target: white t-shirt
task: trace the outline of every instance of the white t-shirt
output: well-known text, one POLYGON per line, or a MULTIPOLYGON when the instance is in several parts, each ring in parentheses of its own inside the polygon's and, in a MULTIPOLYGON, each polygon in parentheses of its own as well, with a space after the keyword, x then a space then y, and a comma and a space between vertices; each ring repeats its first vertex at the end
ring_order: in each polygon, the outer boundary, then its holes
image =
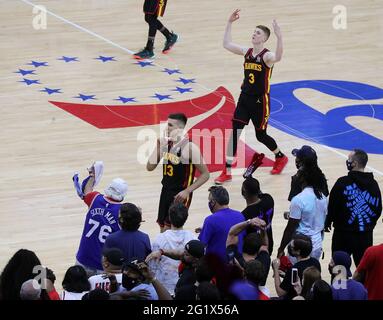
MULTIPOLYGON (((95 290, 93 289, 99 288, 104 290, 110 293, 110 282, 109 278, 104 278, 104 275, 102 274, 98 275, 95 275, 89 278, 88 280, 90 284, 91 288, 90 290, 95 290)), ((122 281, 122 273, 120 273, 115 275, 116 277, 116 279, 119 285, 121 285, 122 281)))
MULTIPOLYGON (((150 268, 155 272, 155 276, 168 291, 172 296, 174 293, 174 289, 177 282, 179 278, 178 271, 178 267, 181 261, 175 260, 164 256, 158 261, 151 260, 150 264, 150 268)), ((191 240, 197 239, 196 234, 190 231, 186 230, 166 230, 166 231, 158 235, 152 243, 152 251, 156 251, 160 249, 167 250, 183 250, 186 244, 191 240)))
POLYGON ((83 296, 84 295, 89 291, 85 291, 81 293, 69 292, 65 290, 60 294, 60 300, 81 300, 83 296))
POLYGON ((306 187, 302 192, 297 195, 291 200, 290 209, 290 218, 301 220, 300 221, 297 232, 311 237, 313 247, 313 251, 322 248, 322 233, 327 213, 328 199, 323 195, 322 199, 317 198, 312 187, 306 187))

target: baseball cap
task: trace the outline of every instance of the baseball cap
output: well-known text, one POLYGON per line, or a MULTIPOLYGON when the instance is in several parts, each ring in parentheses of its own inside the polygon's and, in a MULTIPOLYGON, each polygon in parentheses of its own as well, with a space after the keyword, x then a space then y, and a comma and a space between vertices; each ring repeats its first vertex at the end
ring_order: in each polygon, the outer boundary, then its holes
POLYGON ((312 147, 307 145, 303 145, 300 149, 293 149, 292 151, 292 155, 301 159, 314 160, 318 159, 317 158, 317 155, 315 151, 312 147))
POLYGON ((200 258, 204 256, 205 254, 205 247, 203 243, 201 241, 197 240, 190 240, 185 246, 185 250, 192 256, 196 258, 200 258))
POLYGON ((133 269, 134 270, 140 274, 142 275, 142 273, 139 267, 140 264, 143 263, 147 264, 146 263, 144 260, 134 258, 134 259, 131 260, 124 263, 122 269, 125 270, 129 268, 133 269))
POLYGON ((107 248, 103 250, 103 255, 107 260, 110 263, 116 266, 122 266, 122 265, 124 261, 124 257, 123 253, 120 249, 116 248, 107 248))
POLYGON ((334 262, 335 265, 340 265, 345 267, 347 271, 347 277, 351 277, 352 275, 350 268, 352 263, 350 255, 346 252, 342 251, 335 251, 333 254, 332 258, 334 262))
POLYGON ((128 186, 124 179, 118 178, 114 178, 111 183, 105 190, 105 194, 109 197, 117 201, 122 201, 126 195, 128 190, 128 186))

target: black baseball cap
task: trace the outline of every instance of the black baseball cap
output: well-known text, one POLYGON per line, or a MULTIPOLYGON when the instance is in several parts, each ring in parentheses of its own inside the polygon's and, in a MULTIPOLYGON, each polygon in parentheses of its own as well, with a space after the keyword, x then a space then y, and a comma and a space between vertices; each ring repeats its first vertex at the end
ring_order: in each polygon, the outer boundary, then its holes
POLYGON ((185 246, 185 250, 192 256, 196 258, 200 258, 204 256, 205 254, 205 247, 203 243, 201 241, 197 240, 190 240, 185 246))
POLYGON ((145 263, 145 264, 147 263, 143 260, 135 258, 131 259, 133 260, 127 261, 123 264, 123 265, 122 269, 125 270, 129 268, 133 269, 134 270, 140 274, 142 275, 142 273, 139 267, 139 266, 141 263, 145 263))
POLYGON ((317 160, 317 155, 315 151, 312 147, 307 145, 303 145, 300 149, 293 149, 291 154, 300 159, 313 160, 317 160))
POLYGON ((110 263, 116 266, 122 266, 122 265, 124 262, 124 256, 121 250, 117 248, 107 248, 103 250, 103 255, 109 263, 110 263))

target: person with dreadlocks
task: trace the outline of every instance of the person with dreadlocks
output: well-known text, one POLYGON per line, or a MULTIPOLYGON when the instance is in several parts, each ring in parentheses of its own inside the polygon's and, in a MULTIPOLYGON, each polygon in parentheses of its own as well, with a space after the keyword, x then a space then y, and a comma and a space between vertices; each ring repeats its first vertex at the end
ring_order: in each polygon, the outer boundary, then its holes
MULTIPOLYGON (((312 147, 307 145, 303 145, 300 149, 293 149, 292 154, 295 158, 295 162, 298 172, 291 177, 291 186, 288 198, 289 201, 291 201, 293 197, 300 193, 302 191, 302 187, 298 178, 298 173, 303 167, 308 171, 318 171, 318 174, 322 172, 320 168, 318 164, 318 158, 316 152, 312 147)), ((322 192, 326 197, 329 195, 329 191, 326 178, 323 172, 323 176, 321 180, 321 184, 317 187, 320 187, 322 192)))
POLYGON ((284 255, 284 250, 291 240, 294 234, 297 233, 303 234, 311 238, 313 247, 311 254, 310 256, 319 260, 322 254, 322 243, 323 239, 324 225, 327 213, 328 200, 324 193, 323 187, 325 178, 322 172, 319 168, 308 168, 303 167, 298 171, 297 180, 302 190, 301 192, 292 198, 290 206, 290 213, 287 225, 284 231, 280 246, 278 250, 278 258, 284 255))

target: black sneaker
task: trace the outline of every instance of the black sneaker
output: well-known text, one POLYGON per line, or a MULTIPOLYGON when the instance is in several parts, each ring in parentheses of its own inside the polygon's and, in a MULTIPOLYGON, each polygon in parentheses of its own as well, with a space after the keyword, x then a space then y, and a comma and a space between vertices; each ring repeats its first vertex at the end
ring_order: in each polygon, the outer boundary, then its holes
POLYGON ((178 35, 174 33, 171 33, 170 38, 166 40, 166 42, 163 50, 161 52, 165 54, 168 53, 174 45, 178 40, 178 35))
POLYGON ((137 59, 149 59, 154 57, 155 56, 153 50, 149 50, 145 48, 144 49, 134 54, 134 58, 137 59))

